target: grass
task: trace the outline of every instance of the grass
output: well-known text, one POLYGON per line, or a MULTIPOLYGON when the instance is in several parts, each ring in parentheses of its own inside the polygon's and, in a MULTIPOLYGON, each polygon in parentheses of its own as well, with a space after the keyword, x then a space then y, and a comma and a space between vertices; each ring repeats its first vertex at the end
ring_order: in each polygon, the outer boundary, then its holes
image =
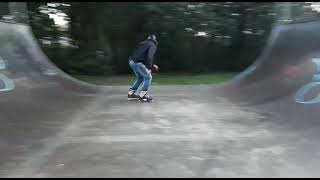
MULTIPOLYGON (((191 74, 153 74, 152 86, 153 85, 188 85, 211 84, 216 84, 224 82, 232 79, 237 73, 211 73, 209 74, 195 74, 197 75, 191 74)), ((111 86, 120 85, 131 85, 135 79, 134 75, 133 74, 131 75, 118 75, 106 77, 102 76, 94 76, 78 75, 74 75, 74 77, 78 79, 92 84, 101 85, 113 85, 111 86)))

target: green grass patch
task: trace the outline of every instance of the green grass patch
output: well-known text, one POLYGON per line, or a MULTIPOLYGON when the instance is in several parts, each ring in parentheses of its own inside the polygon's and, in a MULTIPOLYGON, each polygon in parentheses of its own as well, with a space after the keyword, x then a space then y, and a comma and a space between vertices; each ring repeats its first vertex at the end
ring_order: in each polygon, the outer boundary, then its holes
MULTIPOLYGON (((209 74, 153 74, 152 86, 153 85, 189 85, 210 84, 216 84, 224 82, 230 80, 238 74, 239 73, 211 73, 209 74)), ((74 77, 82 81, 84 81, 92 84, 101 85, 109 85, 113 86, 118 85, 131 85, 135 79, 135 77, 132 73, 132 75, 117 75, 105 77, 103 76, 94 76, 78 75, 74 75, 74 77)))

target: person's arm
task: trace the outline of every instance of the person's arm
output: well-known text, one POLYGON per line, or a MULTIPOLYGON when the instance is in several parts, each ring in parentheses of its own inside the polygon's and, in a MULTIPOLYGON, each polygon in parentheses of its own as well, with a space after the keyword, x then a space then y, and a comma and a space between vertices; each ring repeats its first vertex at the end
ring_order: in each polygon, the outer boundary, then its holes
POLYGON ((154 56, 156 52, 157 48, 157 46, 153 44, 149 47, 148 53, 148 57, 147 55, 148 60, 147 67, 150 71, 151 70, 153 66, 154 56))

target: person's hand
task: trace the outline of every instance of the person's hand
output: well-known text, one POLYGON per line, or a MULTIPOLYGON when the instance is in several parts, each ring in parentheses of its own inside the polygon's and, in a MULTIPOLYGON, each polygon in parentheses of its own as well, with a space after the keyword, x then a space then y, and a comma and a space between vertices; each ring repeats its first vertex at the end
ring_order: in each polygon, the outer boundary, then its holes
POLYGON ((150 70, 149 68, 148 70, 151 75, 152 71, 151 68, 150 70))
POLYGON ((153 66, 157 72, 158 68, 159 69, 158 65, 153 65, 153 66))

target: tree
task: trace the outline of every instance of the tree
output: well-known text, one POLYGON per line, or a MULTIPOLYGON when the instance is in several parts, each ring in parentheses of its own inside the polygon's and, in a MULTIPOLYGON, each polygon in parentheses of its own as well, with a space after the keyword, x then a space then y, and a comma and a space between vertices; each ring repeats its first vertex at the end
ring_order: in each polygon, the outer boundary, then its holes
MULTIPOLYGON (((39 36, 49 33, 50 37, 58 41, 60 36, 66 36, 72 39, 73 48, 50 45, 51 49, 48 54, 56 58, 55 62, 69 73, 99 75, 131 73, 128 64, 128 58, 139 41, 143 40, 151 33, 157 34, 159 41, 159 45, 155 60, 161 67, 161 72, 208 72, 225 70, 226 71, 240 71, 253 62, 262 48, 274 21, 273 8, 274 3, 270 2, 266 3, 246 2, 239 3, 231 2, 127 2, 107 2, 103 3, 89 2, 71 2, 69 6, 59 6, 55 8, 66 13, 70 19, 70 25, 67 32, 55 31, 56 35, 50 34, 45 28, 54 26, 44 14, 38 17, 48 20, 33 25, 44 27, 34 29, 39 36)), ((33 11, 38 8, 34 5, 33 11)))

